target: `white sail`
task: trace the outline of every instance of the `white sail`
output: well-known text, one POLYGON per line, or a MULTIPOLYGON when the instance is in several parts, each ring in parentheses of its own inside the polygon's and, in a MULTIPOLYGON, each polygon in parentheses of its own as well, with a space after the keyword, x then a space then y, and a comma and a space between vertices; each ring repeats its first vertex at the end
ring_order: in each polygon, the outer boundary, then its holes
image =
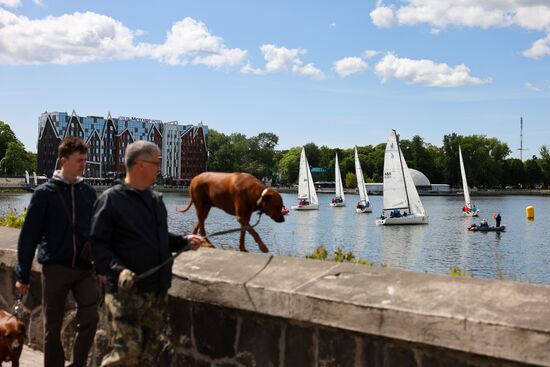
POLYGON ((337 198, 341 198, 344 203, 345 201, 344 191, 343 184, 341 174, 339 166, 338 156, 336 153, 335 164, 335 184, 336 182, 335 191, 335 197, 337 198))
POLYGON ((369 200, 364 180, 364 178, 362 170, 359 159, 357 148, 355 146, 355 169, 356 173, 357 185, 361 201, 364 202, 368 202, 369 200))
POLYGON ((317 195, 315 190, 311 173, 307 159, 305 154, 305 150, 303 147, 301 154, 300 163, 299 176, 298 199, 306 199, 312 204, 318 204, 318 200, 317 195))
POLYGON ((461 149, 460 145, 459 148, 459 157, 461 173, 465 203, 466 206, 471 209, 472 208, 470 196, 466 176, 461 149))
POLYGON ((392 131, 388 139, 386 150, 385 149, 383 198, 384 210, 401 209, 410 210, 409 214, 414 214, 425 215, 425 211, 420 199, 404 158, 398 146, 396 132, 392 131))

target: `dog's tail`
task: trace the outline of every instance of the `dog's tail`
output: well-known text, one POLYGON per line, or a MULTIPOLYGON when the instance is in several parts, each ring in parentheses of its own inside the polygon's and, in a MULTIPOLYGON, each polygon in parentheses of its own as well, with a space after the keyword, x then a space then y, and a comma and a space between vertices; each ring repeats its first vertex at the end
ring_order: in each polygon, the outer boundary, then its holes
POLYGON ((186 208, 182 209, 183 208, 176 208, 176 211, 181 213, 185 213, 186 212, 190 209, 193 204, 193 200, 190 200, 190 201, 186 208))

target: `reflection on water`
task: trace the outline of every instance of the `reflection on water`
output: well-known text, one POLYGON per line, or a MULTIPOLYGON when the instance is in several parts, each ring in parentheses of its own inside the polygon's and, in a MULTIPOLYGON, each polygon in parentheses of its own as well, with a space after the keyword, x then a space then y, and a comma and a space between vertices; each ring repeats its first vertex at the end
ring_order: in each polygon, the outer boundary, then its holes
MULTIPOLYGON (((484 233, 467 231, 468 226, 479 219, 462 217, 462 197, 421 197, 431 222, 427 225, 407 226, 375 226, 375 219, 381 212, 382 196, 371 196, 374 212, 367 214, 357 214, 353 205, 359 198, 353 195, 347 197, 348 206, 340 208, 331 208, 329 204, 332 194, 319 194, 320 209, 311 211, 290 211, 284 223, 276 223, 265 215, 256 229, 273 254, 299 256, 311 254, 318 245, 323 244, 331 251, 337 246, 353 252, 356 257, 374 262, 421 272, 448 274, 451 267, 458 267, 477 277, 510 279, 521 281, 550 284, 550 229, 545 218, 550 218, 550 197, 515 196, 495 197, 475 197, 475 203, 481 211, 481 218, 487 218, 490 224, 494 224, 493 213, 501 212, 502 223, 507 225, 507 231, 503 233, 494 232, 484 233), (536 216, 534 221, 525 220, 525 207, 529 205, 535 206, 536 216)), ((168 212, 170 229, 177 233, 190 233, 196 220, 194 208, 183 214, 176 212, 176 207, 183 207, 188 201, 188 197, 176 194, 165 194, 164 199, 168 212)), ((213 208, 206 222, 206 232, 210 233, 238 227, 236 219, 220 210, 213 208)), ((0 194, 0 214, 5 212, 9 206, 20 209, 27 207, 31 194, 0 194)), ((211 238, 216 246, 228 248, 238 248, 239 232, 211 238)), ((246 234, 246 246, 249 251, 259 251, 252 237, 246 234)), ((295 195, 283 194, 283 199, 287 205, 296 201, 295 195)), ((254 215, 252 222, 257 221, 254 215)))

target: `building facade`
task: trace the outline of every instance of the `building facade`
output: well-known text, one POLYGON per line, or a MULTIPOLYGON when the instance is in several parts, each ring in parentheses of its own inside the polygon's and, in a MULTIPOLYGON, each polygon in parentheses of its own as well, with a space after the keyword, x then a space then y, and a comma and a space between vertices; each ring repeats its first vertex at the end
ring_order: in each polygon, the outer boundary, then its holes
POLYGON ((161 173, 163 177, 186 182, 190 181, 193 177, 207 169, 207 141, 208 127, 200 123, 196 125, 181 125, 176 121, 165 123, 159 120, 154 120, 131 117, 122 117, 114 118, 109 114, 105 117, 92 116, 80 117, 73 111, 70 115, 65 112, 44 112, 39 118, 39 130, 37 146, 37 173, 51 177, 55 169, 59 169, 59 163, 57 159, 57 148, 62 139, 67 136, 75 136, 81 138, 89 147, 87 170, 83 173, 87 177, 100 178, 111 177, 125 171, 124 158, 126 148, 130 143, 140 140, 152 141, 161 149, 161 173))

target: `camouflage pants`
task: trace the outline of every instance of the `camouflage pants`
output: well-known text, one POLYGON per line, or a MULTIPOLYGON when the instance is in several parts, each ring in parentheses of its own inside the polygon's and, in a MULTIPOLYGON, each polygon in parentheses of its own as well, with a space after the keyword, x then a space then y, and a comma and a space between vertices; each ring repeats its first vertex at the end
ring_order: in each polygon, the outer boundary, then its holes
POLYGON ((138 294, 132 291, 119 290, 116 294, 106 294, 105 303, 111 328, 111 351, 102 360, 101 367, 124 366, 153 366, 162 348, 170 342, 163 332, 166 322, 168 299, 167 294, 147 293, 138 294))

